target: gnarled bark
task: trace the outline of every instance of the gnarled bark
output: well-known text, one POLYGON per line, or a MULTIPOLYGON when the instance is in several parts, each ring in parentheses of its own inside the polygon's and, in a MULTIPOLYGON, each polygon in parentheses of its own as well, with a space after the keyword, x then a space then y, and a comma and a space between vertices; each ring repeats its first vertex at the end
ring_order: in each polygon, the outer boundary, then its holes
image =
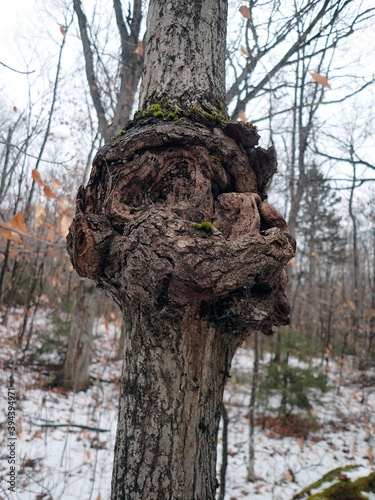
MULTIPOLYGON (((214 500, 216 484, 216 444, 223 390, 234 352, 245 336, 258 329, 269 335, 273 326, 288 324, 290 308, 283 290, 286 280, 284 268, 295 252, 295 241, 281 215, 264 201, 267 183, 276 169, 276 152, 257 147, 259 137, 254 129, 219 116, 224 88, 223 78, 216 82, 217 60, 224 75, 224 58, 213 54, 204 68, 194 60, 195 79, 183 78, 183 85, 170 83, 167 91, 156 77, 158 64, 169 66, 167 73, 177 71, 170 56, 180 47, 185 47, 184 40, 174 46, 163 44, 149 32, 146 60, 156 62, 145 66, 142 101, 148 107, 113 140, 96 154, 88 186, 80 188, 77 198, 76 213, 68 238, 68 249, 74 266, 80 275, 91 278, 120 305, 129 324, 126 334, 112 489, 112 499, 145 499, 214 500), (171 93, 171 104, 165 103, 165 96, 171 93), (214 79, 218 88, 210 86, 214 79), (211 77, 206 78, 207 67, 211 77)), ((148 26, 166 30, 170 19, 168 11, 178 13, 179 36, 199 42, 204 35, 186 34, 186 28, 211 30, 212 42, 219 32, 224 32, 226 1, 151 0, 148 26), (206 24, 210 16, 215 22, 206 24)), ((225 49, 225 39, 211 45, 211 51, 225 49)))

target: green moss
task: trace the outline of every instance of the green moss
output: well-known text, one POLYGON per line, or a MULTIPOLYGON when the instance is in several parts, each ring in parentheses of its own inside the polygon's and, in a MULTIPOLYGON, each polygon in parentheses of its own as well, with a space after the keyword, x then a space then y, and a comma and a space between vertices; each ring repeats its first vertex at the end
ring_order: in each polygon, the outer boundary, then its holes
POLYGON ((126 134, 126 130, 123 129, 119 131, 119 134, 120 136, 126 134))
POLYGON ((245 124, 246 127, 256 132, 258 132, 258 130, 257 126, 250 122, 249 122, 245 124))
POLYGON ((195 120, 203 122, 204 124, 211 125, 219 126, 222 128, 226 128, 226 123, 225 123, 228 119, 225 114, 214 113, 210 113, 206 112, 199 108, 193 107, 188 112, 189 116, 193 117, 195 120))
POLYGON ((213 228, 211 223, 209 222, 204 222, 200 224, 194 224, 193 227, 197 230, 202 231, 208 234, 212 234, 213 232, 213 228))
POLYGON ((118 143, 118 141, 114 141, 114 145, 117 145, 118 143))
POLYGON ((358 469, 359 465, 351 465, 333 470, 326 474, 319 480, 309 486, 299 493, 294 495, 293 499, 318 500, 364 500, 368 497, 362 494, 364 492, 368 492, 375 493, 375 472, 373 472, 367 476, 359 478, 353 481, 346 479, 342 479, 326 488, 322 491, 318 493, 310 495, 311 490, 319 488, 326 482, 331 482, 334 480, 344 476, 344 473, 350 471, 358 469))

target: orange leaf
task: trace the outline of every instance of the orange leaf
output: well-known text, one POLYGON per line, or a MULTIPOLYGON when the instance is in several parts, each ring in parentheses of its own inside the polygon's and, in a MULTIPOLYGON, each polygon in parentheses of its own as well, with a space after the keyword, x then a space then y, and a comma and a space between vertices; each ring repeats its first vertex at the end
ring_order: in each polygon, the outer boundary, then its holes
POLYGON ((26 235, 28 234, 26 226, 25 221, 21 213, 17 213, 11 220, 10 223, 10 227, 19 233, 26 235))
POLYGON ((143 54, 143 46, 142 41, 139 41, 137 45, 137 47, 135 51, 135 52, 138 56, 142 56, 143 54))
POLYGON ((350 307, 354 310, 356 309, 355 304, 351 301, 347 301, 350 307))
POLYGON ((329 83, 328 82, 327 78, 323 76, 318 73, 310 73, 316 82, 325 87, 331 89, 331 87, 329 83))
POLYGON ((45 195, 47 198, 51 198, 56 199, 57 197, 57 195, 51 190, 49 186, 45 185, 44 187, 44 191, 45 195))
POLYGON ((87 438, 87 437, 89 434, 88 430, 86 429, 84 429, 82 435, 83 435, 83 439, 87 438))
POLYGON ((61 34, 65 37, 66 33, 66 30, 64 26, 60 25, 60 30, 61 34))
POLYGON ((238 116, 242 122, 246 124, 247 123, 247 119, 245 114, 243 110, 240 110, 238 114, 238 116))
POLYGON ((88 460, 92 459, 91 458, 91 452, 90 451, 86 451, 86 455, 88 460))
POLYGON ((249 19, 251 17, 249 8, 245 6, 241 6, 239 9, 240 12, 244 18, 249 19))
POLYGON ((33 169, 32 172, 32 177, 34 181, 39 185, 37 186, 43 187, 44 185, 44 184, 41 178, 39 171, 37 169, 33 169))
POLYGON ((96 500, 101 500, 101 495, 100 492, 96 498, 96 500))
POLYGON ((246 56, 250 56, 249 55, 247 48, 241 45, 240 50, 240 52, 246 56))
POLYGON ((291 474, 288 472, 286 473, 285 473, 284 477, 286 481, 291 482, 293 482, 293 478, 291 474))
MULTIPOLYGON (((118 317, 118 319, 116 319, 115 323, 115 327, 118 329, 122 328, 121 327, 121 321, 118 317)), ((1 259, 1 255, 0 257, 1 259)))
POLYGON ((69 228, 72 222, 72 219, 71 219, 65 215, 60 215, 59 219, 58 217, 57 225, 59 234, 66 238, 67 235, 69 231, 69 228))
POLYGON ((7 239, 11 241, 20 242, 22 241, 18 233, 15 233, 12 229, 10 225, 10 223, 1 223, 0 228, 0 234, 1 234, 7 239))

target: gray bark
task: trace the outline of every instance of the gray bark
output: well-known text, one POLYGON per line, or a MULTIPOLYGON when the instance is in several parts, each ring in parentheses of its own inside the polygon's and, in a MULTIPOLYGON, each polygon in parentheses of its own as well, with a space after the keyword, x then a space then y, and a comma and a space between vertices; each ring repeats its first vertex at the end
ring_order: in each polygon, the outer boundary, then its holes
POLYGON ((141 86, 140 107, 144 108, 153 103, 159 103, 166 100, 170 103, 177 104, 188 109, 195 107, 211 110, 223 110, 226 102, 225 89, 226 20, 227 14, 227 0, 202 0, 193 2, 176 0, 162 1, 150 1, 145 44, 144 69, 141 86))
POLYGON ((86 279, 80 279, 76 297, 75 307, 73 311, 67 352, 62 375, 62 381, 64 385, 75 391, 85 389, 89 384, 89 374, 88 370, 92 353, 91 349, 95 315, 96 296, 95 283, 86 279))

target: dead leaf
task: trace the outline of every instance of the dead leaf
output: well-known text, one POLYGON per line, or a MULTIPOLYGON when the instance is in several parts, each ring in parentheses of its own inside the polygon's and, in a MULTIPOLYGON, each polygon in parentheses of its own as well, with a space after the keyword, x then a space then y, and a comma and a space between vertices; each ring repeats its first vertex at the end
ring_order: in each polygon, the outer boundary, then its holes
POLYGON ((58 179, 52 178, 52 188, 54 192, 57 188, 58 188, 62 187, 62 183, 57 180, 58 179))
POLYGON ((87 438, 88 434, 89 436, 89 431, 86 429, 84 429, 82 433, 83 437, 83 439, 87 438))
POLYGON ((245 114, 243 110, 240 110, 238 114, 239 119, 244 123, 246 124, 247 123, 247 119, 245 114))
POLYGON ((105 328, 106 332, 109 332, 109 322, 107 319, 105 322, 105 328))
POLYGON ((17 110, 17 107, 15 106, 13 106, 13 110, 16 114, 17 110))
POLYGON ((249 55, 247 48, 241 45, 240 50, 240 52, 244 55, 248 57, 249 55))
POLYGON ((32 178, 40 187, 44 187, 44 184, 41 178, 39 171, 37 169, 33 169, 32 172, 32 178))
POLYGON ((137 45, 137 47, 135 51, 135 53, 139 56, 143 56, 143 46, 142 41, 139 41, 137 45))
POLYGON ((46 213, 40 200, 39 199, 37 206, 35 210, 35 228, 37 228, 43 224, 42 218, 46 219, 46 213))
POLYGON ((354 303, 351 301, 347 301, 348 305, 355 311, 356 308, 354 303))
POLYGON ((57 224, 59 234, 65 238, 68 234, 70 225, 71 225, 72 221, 72 219, 65 215, 60 215, 58 219, 57 224))
POLYGON ((331 87, 329 83, 328 82, 327 78, 323 76, 318 73, 310 73, 316 82, 325 87, 331 89, 331 87))
POLYGON ((375 463, 374 462, 373 452, 372 452, 371 448, 368 448, 367 453, 367 455, 371 464, 375 463))
POLYGON ((100 492, 96 498, 96 500, 101 500, 101 495, 100 492))
POLYGON ((33 440, 35 438, 41 439, 42 437, 42 431, 40 430, 38 431, 36 431, 33 436, 33 440))
POLYGON ((1 223, 0 228, 0 234, 1 234, 7 239, 11 241, 20 242, 22 241, 18 233, 14 232, 11 227, 9 223, 1 223))
POLYGON ((240 12, 244 18, 249 19, 250 19, 250 12, 249 8, 245 6, 241 6, 239 9, 240 12))
POLYGON ((56 199, 57 197, 56 193, 55 193, 51 190, 49 186, 45 185, 44 187, 44 191, 45 195, 47 198, 51 198, 56 199))
POLYGON ((284 477, 286 481, 291 482, 293 482, 293 476, 288 472, 286 473, 285 473, 284 477))
POLYGON ((47 223, 44 223, 44 225, 47 230, 47 240, 51 242, 52 243, 54 243, 55 237, 55 233, 54 228, 51 224, 47 223))
POLYGON ((10 227, 19 233, 24 234, 22 235, 27 235, 28 233, 26 226, 25 221, 21 213, 17 213, 11 220, 10 223, 10 227))
POLYGON ((118 317, 118 319, 116 319, 115 323, 115 327, 118 329, 122 328, 121 327, 121 321, 118 317))
POLYGON ((66 34, 66 28, 64 26, 60 25, 60 31, 61 33, 65 38, 66 34))
POLYGON ((3 254, 0 254, 0 263, 4 261, 4 257, 5 258, 3 254))
POLYGON ((86 452, 87 459, 90 460, 91 458, 91 453, 88 449, 86 452))

